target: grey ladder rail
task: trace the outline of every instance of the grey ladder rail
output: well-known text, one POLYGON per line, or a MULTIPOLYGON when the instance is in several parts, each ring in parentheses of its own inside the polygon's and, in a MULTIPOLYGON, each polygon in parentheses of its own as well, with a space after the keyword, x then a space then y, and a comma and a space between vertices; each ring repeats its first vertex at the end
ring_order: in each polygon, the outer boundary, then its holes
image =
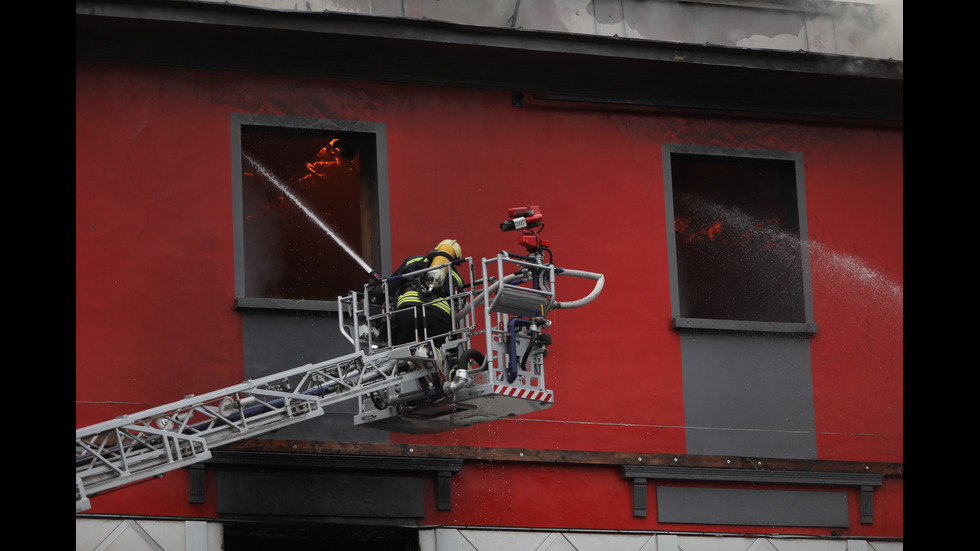
POLYGON ((76 513, 90 508, 89 496, 210 459, 212 449, 238 441, 251 438, 322 415, 325 406, 368 394, 433 373, 439 368, 430 344, 422 342, 369 354, 360 351, 322 362, 303 366, 197 396, 189 396, 175 402, 76 430, 76 513))

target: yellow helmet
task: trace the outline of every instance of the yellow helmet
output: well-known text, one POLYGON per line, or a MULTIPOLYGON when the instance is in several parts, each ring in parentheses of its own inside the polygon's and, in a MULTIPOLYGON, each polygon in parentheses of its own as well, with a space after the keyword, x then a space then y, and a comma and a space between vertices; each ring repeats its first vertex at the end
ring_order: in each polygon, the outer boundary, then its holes
POLYGON ((446 239, 437 244, 436 250, 453 255, 454 259, 458 260, 462 258, 462 253, 461 248, 457 241, 453 239, 446 239))

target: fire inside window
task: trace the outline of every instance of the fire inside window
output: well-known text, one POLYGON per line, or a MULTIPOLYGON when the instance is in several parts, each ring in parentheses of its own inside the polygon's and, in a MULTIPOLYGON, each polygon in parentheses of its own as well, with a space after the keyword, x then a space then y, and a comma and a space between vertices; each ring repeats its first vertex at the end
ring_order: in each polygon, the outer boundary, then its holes
POLYGON ((331 301, 363 285, 372 262, 374 230, 370 226, 371 167, 366 166, 372 158, 373 137, 352 132, 300 129, 277 126, 241 126, 241 212, 244 283, 244 295, 250 298, 331 301))
POLYGON ((710 155, 671 152, 669 157, 676 277, 675 315, 684 318, 754 322, 808 323, 808 289, 801 238, 800 188, 797 181, 797 163, 791 160, 734 155, 710 155))

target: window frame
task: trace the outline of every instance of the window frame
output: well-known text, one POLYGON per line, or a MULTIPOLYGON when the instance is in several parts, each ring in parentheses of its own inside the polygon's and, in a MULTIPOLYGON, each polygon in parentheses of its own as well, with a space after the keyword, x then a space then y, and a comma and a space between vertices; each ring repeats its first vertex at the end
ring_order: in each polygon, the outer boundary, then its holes
POLYGON ((665 203, 671 304, 671 323, 674 330, 710 330, 785 333, 809 336, 816 333, 818 325, 814 322, 806 208, 803 157, 801 152, 774 150, 747 149, 684 144, 662 144, 665 203), (788 161, 793 162, 796 190, 796 205, 799 224, 804 322, 755 321, 682 317, 675 228, 674 223, 675 214, 674 209, 672 159, 674 154, 761 160, 788 161))
POLYGON ((242 131, 244 127, 271 127, 287 129, 353 133, 373 135, 375 163, 362 165, 362 170, 374 171, 368 177, 373 186, 369 208, 374 234, 372 238, 372 267, 379 273, 391 273, 391 254, 386 134, 384 123, 284 116, 232 113, 230 134, 234 231, 235 306, 239 309, 255 308, 336 312, 339 308, 337 300, 324 300, 273 298, 250 296, 246 295, 242 152, 242 131))

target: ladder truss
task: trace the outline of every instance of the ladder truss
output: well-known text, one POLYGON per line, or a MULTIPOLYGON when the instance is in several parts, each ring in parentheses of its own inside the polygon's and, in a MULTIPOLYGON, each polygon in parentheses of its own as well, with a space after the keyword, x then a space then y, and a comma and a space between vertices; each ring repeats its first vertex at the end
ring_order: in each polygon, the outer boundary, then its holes
POLYGON ((324 362, 304 366, 198 396, 190 396, 173 403, 76 430, 76 512, 89 508, 89 496, 209 459, 212 449, 241 440, 252 438, 322 415, 325 406, 344 401, 424 377, 431 377, 437 368, 431 344, 423 342, 366 354, 360 351, 324 362))

